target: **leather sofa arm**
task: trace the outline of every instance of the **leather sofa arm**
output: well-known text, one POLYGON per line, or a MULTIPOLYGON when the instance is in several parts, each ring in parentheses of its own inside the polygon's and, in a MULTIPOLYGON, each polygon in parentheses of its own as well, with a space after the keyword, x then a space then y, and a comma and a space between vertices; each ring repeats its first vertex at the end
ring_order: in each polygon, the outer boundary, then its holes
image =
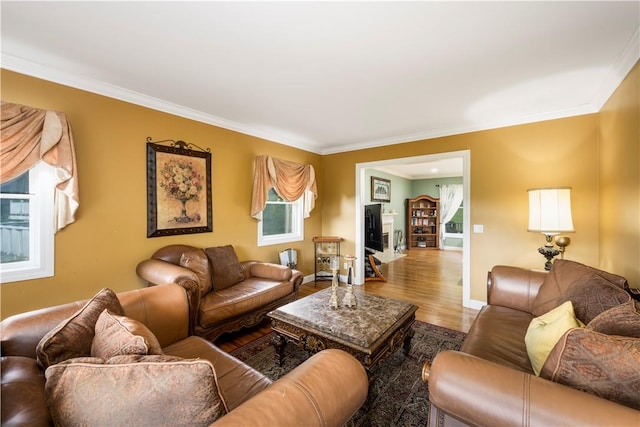
POLYGON ((465 353, 453 351, 445 351, 438 354, 433 361, 428 376, 429 398, 432 404, 452 417, 469 425, 512 426, 516 425, 547 426, 585 426, 637 425, 640 418, 640 412, 633 409, 599 397, 523 372, 508 368, 465 353))
POLYGON ((531 270, 517 267, 507 266, 494 266, 488 274, 487 281, 487 292, 488 304, 501 306, 531 313, 535 298, 546 276, 546 272, 531 270))
POLYGON ((368 391, 368 378, 362 365, 353 357, 342 350, 331 349, 319 352, 286 375, 215 422, 213 426, 334 426, 344 425, 358 410, 365 402, 368 391))
POLYGON ((168 262, 157 259, 148 259, 139 263, 136 268, 136 272, 139 277, 148 282, 149 285, 161 285, 173 283, 178 284, 186 280, 190 280, 199 283, 199 280, 196 274, 191 270, 185 267, 179 265, 175 265, 168 262))
POLYGON ((282 265, 273 263, 256 261, 246 261, 241 264, 244 264, 244 269, 247 274, 245 274, 245 278, 255 277, 260 278, 279 281, 287 281, 291 279, 292 273, 292 268, 282 265))

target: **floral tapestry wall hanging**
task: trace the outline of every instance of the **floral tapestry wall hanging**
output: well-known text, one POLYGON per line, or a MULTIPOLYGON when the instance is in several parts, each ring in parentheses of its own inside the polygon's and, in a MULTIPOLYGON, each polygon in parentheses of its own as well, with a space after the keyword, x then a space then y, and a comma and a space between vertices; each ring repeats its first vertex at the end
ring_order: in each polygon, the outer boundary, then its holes
POLYGON ((166 140, 154 142, 147 138, 147 237, 154 237, 208 232, 212 231, 211 167, 211 155, 210 150, 194 150, 195 145, 180 141, 166 140), (170 142, 169 146, 160 143, 170 142))

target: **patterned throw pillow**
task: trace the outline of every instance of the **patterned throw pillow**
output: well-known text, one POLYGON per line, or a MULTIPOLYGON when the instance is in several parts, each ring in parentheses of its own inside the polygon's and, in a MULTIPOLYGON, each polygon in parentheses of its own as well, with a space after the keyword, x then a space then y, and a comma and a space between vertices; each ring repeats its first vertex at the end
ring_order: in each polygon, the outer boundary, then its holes
POLYGON ((533 315, 540 316, 566 301, 571 300, 575 311, 576 317, 586 324, 599 314, 608 309, 629 301, 631 297, 623 288, 628 285, 624 278, 575 262, 561 259, 555 261, 551 270, 547 275, 534 301, 533 308, 533 315))
POLYGON ((588 273, 582 278, 569 286, 566 290, 565 298, 573 302, 576 317, 581 319, 586 325, 597 316, 602 313, 612 308, 624 303, 628 303, 632 298, 627 292, 614 285, 610 282, 593 273, 588 273))
POLYGON ((619 305, 604 312, 595 317, 587 326, 587 328, 608 335, 617 335, 631 337, 640 338, 640 302, 631 299, 629 302, 619 305))
POLYGON ((158 355, 163 354, 161 347, 155 335, 142 323, 124 316, 120 316, 112 314, 108 310, 104 310, 98 319, 95 326, 95 334, 91 348, 91 357, 109 358, 115 356, 133 354, 143 355, 150 354, 158 355))
POLYGON ((212 284, 211 269, 208 257, 202 249, 192 249, 184 252, 181 256, 180 265, 189 269, 195 273, 199 280, 200 295, 202 296, 208 293, 212 290, 212 284))
POLYGON ((46 378, 45 393, 55 425, 126 425, 171 426, 184 425, 207 426, 227 412, 225 404, 219 393, 215 370, 210 362, 199 359, 188 360, 170 356, 150 356, 117 356, 107 360, 99 358, 77 358, 50 367, 45 371, 46 378))
POLYGON ((213 286, 214 290, 218 290, 226 288, 244 280, 244 275, 242 267, 232 245, 206 248, 205 251, 213 269, 213 286))
POLYGON ((605 335, 586 328, 576 328, 569 331, 563 336, 553 349, 543 367, 540 376, 545 378, 630 407, 640 410, 640 343, 640 339, 628 337, 605 335))
POLYGON ((101 313, 106 309, 117 315, 124 315, 124 311, 115 293, 107 288, 103 288, 79 310, 70 317, 62 322, 43 337, 36 348, 37 360, 43 369, 68 359, 90 355, 92 342, 94 337, 94 327, 101 313))

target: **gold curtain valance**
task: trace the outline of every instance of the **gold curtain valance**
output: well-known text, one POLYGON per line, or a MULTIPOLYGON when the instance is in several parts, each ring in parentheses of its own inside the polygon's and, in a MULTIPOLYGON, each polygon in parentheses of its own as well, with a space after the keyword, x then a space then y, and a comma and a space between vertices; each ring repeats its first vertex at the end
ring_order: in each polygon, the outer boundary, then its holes
POLYGON ((263 155, 256 157, 255 163, 254 180, 251 210, 251 216, 262 221, 262 212, 266 205, 269 190, 273 188, 281 198, 290 202, 297 200, 304 195, 304 218, 310 217, 310 211, 314 208, 317 195, 317 189, 313 165, 304 164, 273 158, 269 156, 263 155))
POLYGON ((56 189, 54 199, 56 216, 54 222, 56 232, 75 221, 75 213, 79 205, 79 200, 76 162, 74 145, 70 125, 65 114, 52 111, 48 111, 6 102, 1 102, 0 144, 0 182, 4 183, 19 176, 33 167, 42 160, 55 168, 56 189))

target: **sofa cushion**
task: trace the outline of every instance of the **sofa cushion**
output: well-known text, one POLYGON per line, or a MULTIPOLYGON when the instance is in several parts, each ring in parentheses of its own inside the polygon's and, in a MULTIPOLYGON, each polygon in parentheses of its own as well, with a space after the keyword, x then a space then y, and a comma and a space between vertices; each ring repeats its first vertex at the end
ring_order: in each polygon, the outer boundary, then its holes
POLYGON ((211 362, 196 359, 188 360, 170 356, 140 356, 128 355, 108 359, 94 358, 77 358, 49 367, 46 371, 46 397, 55 425, 146 425, 163 426, 186 425, 207 426, 227 412, 218 390, 215 371, 211 362))
POLYGON ((268 377, 232 356, 209 341, 197 336, 191 336, 164 348, 165 354, 185 358, 191 358, 196 355, 201 359, 210 361, 214 366, 220 392, 228 410, 232 411, 240 405, 268 387, 272 382, 268 377))
POLYGON ((532 319, 525 336, 525 342, 530 361, 535 374, 539 375, 543 365, 555 345, 565 332, 572 328, 585 326, 580 321, 576 319, 571 301, 568 301, 541 316, 532 319))
POLYGON ((640 345, 640 339, 628 337, 606 335, 586 328, 576 328, 568 331, 560 340, 549 355, 541 371, 541 377, 576 388, 609 400, 640 410, 640 345))
POLYGON ((199 310, 199 323, 205 327, 216 323, 252 312, 292 293, 293 291, 293 283, 289 281, 276 281, 267 279, 253 278, 249 278, 234 286, 212 292, 207 295, 201 300, 199 310))
POLYGON ((566 301, 571 300, 575 311, 576 317, 586 324, 603 311, 628 301, 632 297, 624 290, 626 279, 576 262, 565 260, 556 260, 551 270, 546 277, 534 301, 532 313, 536 316, 540 316, 566 301))
POLYGON ((529 357, 526 350, 525 337, 527 329, 533 317, 530 313, 505 307, 493 305, 487 305, 481 309, 471 327, 461 347, 461 351, 492 362, 517 370, 528 373, 533 373, 529 357))
POLYGON ((181 256, 180 265, 193 271, 197 275, 199 282, 200 295, 204 295, 212 290, 212 273, 208 257, 202 249, 192 249, 184 252, 181 256))
POLYGON ((124 311, 115 293, 107 288, 103 288, 80 309, 69 318, 65 320, 43 336, 36 349, 38 363, 45 369, 50 366, 68 359, 90 355, 92 342, 94 337, 94 328, 100 314, 106 309, 117 315, 124 315, 124 311))
POLYGON ((626 303, 617 306, 605 311, 594 318, 587 326, 587 328, 595 331, 609 335, 616 335, 640 338, 640 302, 636 301, 632 299, 626 303))
POLYGON ((124 316, 114 315, 105 309, 101 314, 98 319, 95 326, 95 333, 91 348, 91 357, 108 358, 121 355, 134 354, 144 355, 149 354, 163 354, 159 343, 157 339, 149 329, 142 323, 124 316))
POLYGON ((220 290, 238 283, 244 279, 244 275, 243 270, 236 253, 232 245, 226 245, 224 246, 206 248, 205 251, 210 262, 213 271, 212 284, 214 290, 220 290))

